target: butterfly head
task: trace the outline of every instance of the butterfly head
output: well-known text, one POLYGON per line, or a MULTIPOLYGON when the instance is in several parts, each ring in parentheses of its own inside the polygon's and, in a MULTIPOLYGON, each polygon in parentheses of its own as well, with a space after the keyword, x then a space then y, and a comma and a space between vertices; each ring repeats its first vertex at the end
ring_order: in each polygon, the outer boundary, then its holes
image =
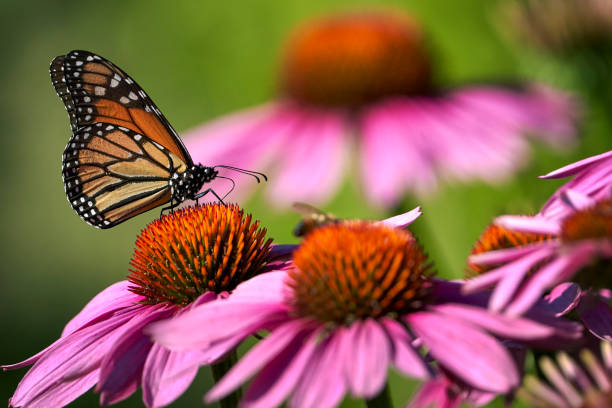
POLYGON ((187 199, 194 200, 198 192, 204 184, 213 180, 218 175, 218 171, 211 167, 207 167, 199 164, 198 165, 194 165, 181 172, 178 171, 173 174, 169 182, 171 189, 173 201, 181 202, 187 199))

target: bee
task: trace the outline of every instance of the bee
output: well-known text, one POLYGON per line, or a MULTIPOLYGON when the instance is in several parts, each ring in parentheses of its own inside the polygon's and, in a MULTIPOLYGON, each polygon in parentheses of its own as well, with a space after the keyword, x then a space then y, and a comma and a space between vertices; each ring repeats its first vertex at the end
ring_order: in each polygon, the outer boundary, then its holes
POLYGON ((316 229, 326 225, 340 223, 342 220, 329 213, 324 212, 308 204, 301 202, 295 202, 292 206, 295 211, 302 215, 302 220, 295 226, 293 233, 296 237, 304 237, 316 229))

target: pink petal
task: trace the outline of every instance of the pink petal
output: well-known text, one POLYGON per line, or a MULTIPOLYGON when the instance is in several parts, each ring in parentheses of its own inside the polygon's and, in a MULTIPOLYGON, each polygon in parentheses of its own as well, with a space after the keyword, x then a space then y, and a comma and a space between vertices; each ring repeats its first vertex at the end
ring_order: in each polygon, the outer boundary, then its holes
POLYGON ((442 365, 467 383, 477 388, 487 391, 501 393, 507 392, 519 384, 519 375, 513 360, 504 347, 492 337, 471 325, 449 317, 435 313, 425 312, 418 312, 407 315, 405 319, 417 336, 421 338, 433 357, 442 365))
POLYGON ((192 350, 206 348, 212 343, 234 337, 243 338, 265 327, 268 322, 276 320, 282 320, 286 318, 286 312, 283 305, 276 303, 266 304, 253 301, 237 299, 236 301, 220 299, 197 307, 173 319, 153 324, 145 331, 152 336, 153 341, 173 350, 192 350), (207 330, 202 330, 203 326, 207 330))
POLYGON ((413 338, 408 333, 406 329, 401 324, 394 320, 385 317, 382 322, 392 344, 393 354, 392 359, 393 363, 398 370, 411 377, 422 379, 428 379, 431 375, 431 370, 417 351, 412 345, 413 338))
POLYGON ((303 373, 291 397, 289 406, 296 408, 304 408, 316 406, 322 408, 332 408, 337 406, 346 392, 347 386, 343 373, 344 358, 345 354, 342 347, 343 341, 342 337, 347 333, 343 327, 337 328, 322 341, 316 349, 307 367, 304 368, 303 373))
POLYGON ((583 246, 579 249, 575 249, 567 254, 561 255, 536 271, 532 277, 528 280, 512 302, 508 306, 505 312, 509 315, 517 316, 523 313, 542 297, 545 290, 552 287, 557 284, 571 278, 576 271, 589 262, 593 253, 594 247, 583 246))
POLYGON ((597 300, 594 296, 589 299, 579 306, 579 316, 581 320, 592 334, 603 340, 610 342, 612 342, 612 312, 609 305, 605 301, 597 300))
POLYGON ((98 369, 102 359, 120 335, 124 324, 140 313, 142 307, 133 307, 132 309, 72 333, 62 338, 40 358, 21 380, 11 400, 14 406, 27 405, 36 401, 51 401, 62 402, 55 405, 43 405, 39 406, 63 406, 84 393, 96 383, 98 378, 98 369))
POLYGON ((575 211, 578 211, 591 206, 595 204, 595 200, 594 200, 578 191, 570 189, 567 189, 561 193, 561 199, 569 206, 575 211))
POLYGON ((318 338, 321 334, 321 330, 317 330, 304 339, 298 337, 287 347, 272 360, 268 362, 253 381, 240 405, 245 408, 265 408, 278 406, 284 401, 295 386, 303 374, 304 369, 308 364, 318 346, 318 338))
POLYGON ((447 381, 440 379, 433 379, 424 383, 406 407, 407 408, 430 408, 434 407, 441 408, 459 408, 462 400, 458 394, 450 391, 447 386, 447 381))
POLYGON ((144 298, 131 292, 127 289, 131 284, 127 281, 120 281, 108 287, 98 294, 72 319, 66 325, 62 333, 62 337, 80 328, 88 323, 114 312, 114 311, 137 303, 144 298))
POLYGON ((302 320, 292 320, 280 326, 267 337, 252 348, 205 396, 206 403, 211 403, 223 398, 237 388, 255 373, 265 366, 271 361, 288 349, 295 351, 296 344, 300 343, 313 332, 314 328, 311 322, 302 320))
POLYGON ((143 368, 142 377, 142 388, 143 400, 147 408, 155 408, 168 405, 178 398, 189 386, 197 374, 198 366, 192 363, 199 358, 199 352, 172 352, 156 344, 154 344, 149 353, 143 368))
POLYGON ((262 274, 254 277, 238 285, 230 295, 231 300, 241 300, 260 301, 263 303, 271 303, 276 302, 280 303, 284 302, 285 282, 287 275, 287 271, 275 271, 262 274))
POLYGON ((495 224, 504 228, 517 231, 540 234, 545 234, 558 235, 560 232, 560 227, 559 222, 541 217, 511 216, 507 215, 498 217, 494 221, 495 224))
POLYGON ((547 249, 555 248, 559 246, 558 241, 546 241, 542 242, 539 242, 519 247, 489 251, 469 256, 468 262, 483 266, 492 266, 516 260, 532 252, 547 249))
POLYGON ((340 113, 324 111, 311 111, 305 110, 302 114, 302 123, 296 129, 289 143, 284 146, 282 154, 277 156, 275 172, 270 181, 269 196, 272 203, 287 206, 296 201, 307 201, 315 203, 322 203, 328 200, 332 194, 336 192, 341 181, 348 157, 347 153, 348 135, 345 125, 345 119, 340 113))
POLYGON ((399 99, 383 103, 379 103, 363 113, 361 128, 362 132, 361 153, 363 187, 367 195, 372 202, 383 206, 391 206, 397 202, 406 188, 423 193, 430 192, 436 188, 436 178, 433 170, 433 166, 423 147, 427 145, 422 139, 433 139, 414 129, 417 114, 411 102, 404 99, 399 99))
POLYGON ((413 222, 422 214, 420 205, 412 210, 408 212, 380 221, 380 223, 393 227, 400 228, 405 228, 413 222))
POLYGON ((353 395, 368 399, 377 395, 386 384, 387 372, 391 358, 391 346, 388 338, 380 324, 370 318, 362 322, 358 321, 350 325, 348 340, 345 344, 347 356, 352 357, 345 359, 345 369, 344 374, 353 395))
POLYGON ((516 340, 525 340, 550 337, 555 333, 555 328, 549 325, 541 323, 531 319, 510 317, 493 313, 479 307, 467 305, 453 304, 443 304, 431 308, 435 311, 451 318, 469 323, 474 326, 482 328, 498 337, 516 340))
POLYGON ((581 290, 578 284, 569 282, 565 282, 554 287, 549 294, 545 296, 545 301, 556 316, 562 316, 574 309, 579 302, 581 295, 581 290))
POLYGON ((588 167, 608 158, 612 156, 612 150, 605 153, 587 158, 573 163, 548 173, 545 175, 539 177, 541 178, 550 179, 563 178, 574 175, 588 167))
POLYGON ((169 317, 174 311, 163 306, 148 306, 143 309, 141 314, 133 319, 123 327, 120 338, 106 354, 102 360, 99 379, 96 391, 100 393, 100 405, 107 405, 116 403, 130 396, 138 387, 141 378, 143 365, 152 346, 150 339, 143 333, 143 329, 149 324, 169 317))

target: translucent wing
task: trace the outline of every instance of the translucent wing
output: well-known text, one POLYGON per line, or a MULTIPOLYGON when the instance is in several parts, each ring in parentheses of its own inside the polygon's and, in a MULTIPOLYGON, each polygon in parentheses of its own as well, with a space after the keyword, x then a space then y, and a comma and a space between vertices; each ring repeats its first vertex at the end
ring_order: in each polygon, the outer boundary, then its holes
POLYGON ((295 236, 299 237, 303 237, 307 235, 311 232, 320 227, 326 225, 339 222, 340 220, 331 214, 324 212, 309 204, 301 202, 294 202, 292 208, 302 215, 302 219, 296 226, 293 231, 295 236))
POLYGON ((175 131, 152 101, 137 83, 124 72, 109 61, 91 52, 75 50, 54 59, 51 64, 50 71, 52 82, 68 112, 73 133, 83 127, 101 122, 125 127, 158 143, 176 155, 186 164, 192 165, 192 159, 175 131))
POLYGON ((82 127, 74 133, 64 151, 62 173, 68 200, 79 216, 92 225, 101 228, 109 228, 143 212, 163 204, 171 200, 170 178, 173 172, 184 172, 187 168, 185 162, 173 152, 147 136, 113 123, 98 122, 94 125, 82 127))

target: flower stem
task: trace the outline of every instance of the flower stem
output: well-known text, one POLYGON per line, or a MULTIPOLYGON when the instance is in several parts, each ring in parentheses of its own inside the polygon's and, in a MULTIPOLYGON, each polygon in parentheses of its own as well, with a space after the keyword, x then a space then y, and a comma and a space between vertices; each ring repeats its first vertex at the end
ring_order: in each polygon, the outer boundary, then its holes
MULTIPOLYGON (((211 365, 214 382, 218 383, 221 379, 234 365, 237 361, 237 352, 234 350, 227 355, 226 358, 216 363, 211 365)), ((242 396, 242 391, 240 387, 232 393, 226 396, 226 397, 219 401, 221 408, 236 408, 242 396)))
POLYGON ((392 408, 392 403, 389 388, 387 383, 384 387, 379 394, 371 399, 366 400, 366 406, 369 408, 392 408))

